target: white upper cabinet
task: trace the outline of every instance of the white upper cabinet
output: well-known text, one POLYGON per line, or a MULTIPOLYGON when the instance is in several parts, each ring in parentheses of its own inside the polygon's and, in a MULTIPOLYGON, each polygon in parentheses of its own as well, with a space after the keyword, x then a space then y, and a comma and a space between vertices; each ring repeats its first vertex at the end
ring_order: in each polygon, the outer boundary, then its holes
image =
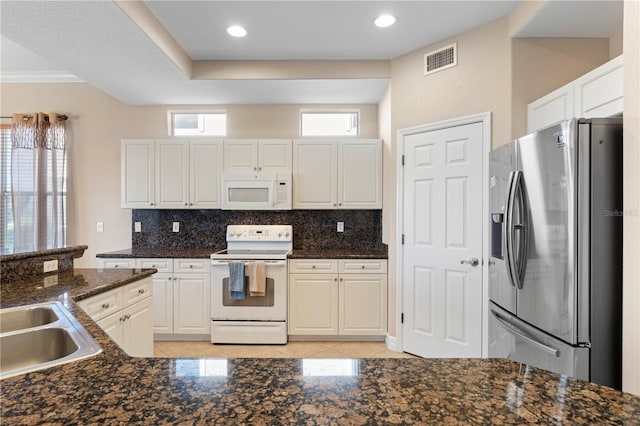
POLYGON ((230 139, 224 141, 224 172, 290 172, 292 165, 292 140, 288 139, 268 139, 262 140, 240 139, 230 139))
POLYGON ((155 207, 155 142, 152 140, 122 140, 121 145, 121 208, 127 208, 146 209, 155 207))
POLYGON ((177 140, 164 140, 156 142, 156 207, 161 208, 173 209, 188 208, 189 204, 189 144, 188 140, 177 140))
POLYGON ((574 108, 576 117, 586 118, 614 116, 623 113, 623 56, 621 55, 581 77, 574 82, 575 99, 575 106, 574 108))
POLYGON ((223 144, 221 140, 210 139, 190 140, 190 196, 189 207, 201 209, 213 209, 221 207, 221 202, 220 191, 221 183, 220 179, 222 170, 223 160, 223 144))
POLYGON ((574 111, 574 87, 572 82, 550 93, 528 105, 527 133, 531 133, 549 126, 559 121, 569 119, 575 116, 574 111))
POLYGON ((222 169, 223 143, 218 139, 196 139, 175 138, 160 140, 122 140, 122 200, 121 204, 123 208, 163 208, 167 209, 204 208, 220 208, 220 177, 222 169))
POLYGON ((382 207, 382 145, 380 140, 358 139, 339 141, 322 139, 310 140, 294 140, 293 167, 293 208, 304 209, 378 209, 382 207))
POLYGON ((337 209, 337 142, 324 140, 295 140, 293 151, 293 209, 337 209))
POLYGON ((529 133, 545 128, 557 122, 575 117, 580 118, 607 117, 622 114, 623 110, 623 56, 621 55, 566 85, 529 104, 527 114, 527 129, 529 133))
POLYGON ((380 140, 351 140, 349 141, 340 141, 338 145, 338 207, 346 209, 363 209, 382 208, 382 152, 380 140))

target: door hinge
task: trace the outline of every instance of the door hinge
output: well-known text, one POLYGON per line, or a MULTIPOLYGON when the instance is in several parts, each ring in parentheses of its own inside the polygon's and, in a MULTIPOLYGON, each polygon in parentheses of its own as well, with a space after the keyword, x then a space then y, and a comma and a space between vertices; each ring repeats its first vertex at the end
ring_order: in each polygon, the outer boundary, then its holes
POLYGON ((405 241, 405 236, 403 233, 401 236, 401 244, 404 245, 405 241))
POLYGON ((404 166, 405 164, 405 155, 402 155, 401 160, 401 165, 404 166))
POLYGON ((401 324, 404 323, 404 313, 401 313, 401 324))

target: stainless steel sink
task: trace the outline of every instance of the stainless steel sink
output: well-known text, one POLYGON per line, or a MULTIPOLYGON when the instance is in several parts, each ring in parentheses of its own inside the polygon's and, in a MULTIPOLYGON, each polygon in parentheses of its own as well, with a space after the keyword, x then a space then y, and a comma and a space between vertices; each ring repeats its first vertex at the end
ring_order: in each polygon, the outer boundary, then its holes
POLYGON ((23 307, 0 310, 0 333, 2 333, 45 325, 56 321, 59 319, 54 310, 49 303, 41 305, 31 305, 25 308, 23 307))
POLYGON ((6 378, 86 358, 101 353, 101 348, 90 335, 61 303, 57 302, 47 303, 0 310, 0 319, 2 323, 0 335, 0 379, 6 378))

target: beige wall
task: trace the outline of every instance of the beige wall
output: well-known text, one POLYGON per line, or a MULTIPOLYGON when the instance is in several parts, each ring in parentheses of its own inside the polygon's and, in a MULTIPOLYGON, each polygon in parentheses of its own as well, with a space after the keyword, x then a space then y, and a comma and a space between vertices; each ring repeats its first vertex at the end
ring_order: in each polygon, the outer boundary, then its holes
POLYGON ((624 1, 624 8, 624 167, 624 235, 623 258, 623 390, 640 396, 640 55, 640 1, 624 1))
POLYGON ((512 110, 511 139, 527 134, 527 104, 568 83, 608 61, 609 57, 609 39, 543 38, 521 38, 513 39, 511 44, 512 56, 512 110))
MULTIPOLYGON (((131 210, 120 208, 120 139, 125 138, 168 138, 167 123, 167 109, 194 108, 187 106, 128 106, 85 83, 62 83, 58 84, 1 84, 1 115, 6 116, 14 112, 57 111, 68 114, 71 139, 68 153, 69 167, 68 194, 68 244, 85 244, 89 246, 83 257, 75 262, 78 267, 97 267, 96 253, 122 249, 131 247, 131 210), (96 233, 96 225, 98 221, 104 222, 104 233, 96 233)), ((195 109, 226 109, 228 114, 228 136, 234 138, 294 138, 298 136, 299 121, 298 112, 300 108, 346 108, 359 109, 361 113, 361 137, 378 138, 378 106, 374 104, 360 105, 260 105, 196 106, 195 109)))

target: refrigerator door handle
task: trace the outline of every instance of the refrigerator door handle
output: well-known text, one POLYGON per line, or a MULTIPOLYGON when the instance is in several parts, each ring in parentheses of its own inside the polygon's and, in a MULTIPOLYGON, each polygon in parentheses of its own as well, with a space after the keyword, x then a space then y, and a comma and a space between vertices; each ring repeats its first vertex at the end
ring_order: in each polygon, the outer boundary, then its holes
POLYGON ((556 357, 560 357, 560 351, 556 348, 539 341, 518 328, 505 318, 497 312, 493 310, 491 310, 492 315, 506 328, 514 334, 531 344, 537 348, 547 353, 556 357))
POLYGON ((517 196, 521 223, 513 225, 513 232, 519 232, 520 234, 516 265, 517 265, 516 273, 518 280, 516 282, 518 289, 522 289, 524 284, 524 272, 526 267, 527 257, 528 237, 529 229, 528 210, 525 201, 524 180, 523 182, 522 172, 517 172, 516 181, 516 189, 514 195, 515 199, 517 196))
POLYGON ((515 256, 513 251, 514 239, 513 219, 517 181, 520 171, 512 171, 509 176, 509 180, 504 220, 505 234, 505 263, 511 286, 515 286, 520 287, 516 270, 516 263, 515 256))

